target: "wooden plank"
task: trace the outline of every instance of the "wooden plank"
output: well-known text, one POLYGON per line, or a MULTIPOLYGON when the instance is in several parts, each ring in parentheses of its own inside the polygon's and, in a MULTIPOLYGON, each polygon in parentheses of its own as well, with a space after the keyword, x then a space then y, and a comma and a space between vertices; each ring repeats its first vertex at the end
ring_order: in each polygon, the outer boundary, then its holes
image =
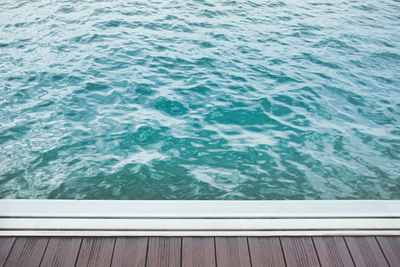
POLYGON ((161 266, 165 267, 169 266, 174 267, 181 265, 181 245, 182 239, 174 237, 150 237, 148 247, 147 262, 146 267, 157 267, 161 266))
POLYGON ((22 237, 16 239, 13 247, 5 264, 5 266, 27 266, 32 267, 39 266, 46 248, 50 238, 30 237, 22 237))
POLYGON ((83 238, 63 237, 52 237, 49 242, 40 267, 50 267, 54 266, 61 267, 65 267, 74 266, 77 259, 82 239, 83 238))
POLYGON ((378 242, 383 251, 384 254, 389 263, 390 266, 400 266, 400 237, 398 236, 383 236, 381 237, 377 237, 378 242))
POLYGON ((111 238, 103 237, 101 238, 95 237, 93 238, 85 238, 83 239, 76 266, 78 267, 83 266, 91 266, 100 267, 105 266, 109 267, 111 263, 114 245, 115 243, 115 238, 111 238))
POLYGON ((1 237, 0 240, 0 266, 3 266, 8 257, 9 254, 14 243, 16 238, 14 237, 1 237))
POLYGON ((279 238, 275 237, 249 237, 248 240, 252 266, 254 267, 263 266, 269 266, 274 267, 285 266, 285 263, 283 255, 282 249, 279 238))
POLYGON ((383 267, 388 266, 388 264, 375 238, 376 237, 344 237, 347 244, 355 264, 358 267, 366 266, 371 267, 369 266, 383 267))
POLYGON ((184 237, 182 243, 182 267, 189 267, 191 266, 196 267, 211 267, 216 266, 215 259, 215 249, 214 238, 208 237, 184 237))
POLYGON ((315 246, 320 262, 322 266, 333 266, 331 267, 337 266, 337 267, 341 266, 345 267, 350 266, 354 266, 354 264, 343 237, 313 237, 313 239, 315 246))
POLYGON ((251 265, 250 261, 249 250, 247 240, 245 237, 218 237, 215 239, 216 245, 216 249, 217 267, 229 267, 233 266, 242 267, 250 267, 251 265))
POLYGON ((320 266, 320 264, 311 237, 282 237, 281 240, 282 245, 284 254, 286 261, 288 267, 295 266, 303 267, 304 266, 320 266))
POLYGON ((146 262, 146 258, 148 239, 147 237, 117 237, 112 262, 112 267, 121 267, 125 266, 138 267, 144 267, 146 262))

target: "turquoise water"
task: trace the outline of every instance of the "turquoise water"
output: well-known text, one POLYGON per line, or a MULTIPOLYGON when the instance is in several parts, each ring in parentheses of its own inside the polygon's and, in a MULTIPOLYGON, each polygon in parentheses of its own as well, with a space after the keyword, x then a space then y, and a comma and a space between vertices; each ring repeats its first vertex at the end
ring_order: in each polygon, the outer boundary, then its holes
POLYGON ((0 0, 0 198, 141 199, 400 199, 400 2, 391 0, 343 1, 263 1, 259 0, 241 1, 201 0, 151 1, 10 1, 0 0))

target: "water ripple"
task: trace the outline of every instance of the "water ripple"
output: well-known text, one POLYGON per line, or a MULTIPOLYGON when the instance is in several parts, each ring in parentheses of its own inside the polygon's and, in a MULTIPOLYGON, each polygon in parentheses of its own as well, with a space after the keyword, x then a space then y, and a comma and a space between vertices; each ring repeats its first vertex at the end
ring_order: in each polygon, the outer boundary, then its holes
POLYGON ((400 5, 398 1, 298 1, 160 1, 85 1, 80 3, 18 0, 1 4, 0 21, 0 198, 135 199, 398 199, 400 195, 400 76, 400 5))

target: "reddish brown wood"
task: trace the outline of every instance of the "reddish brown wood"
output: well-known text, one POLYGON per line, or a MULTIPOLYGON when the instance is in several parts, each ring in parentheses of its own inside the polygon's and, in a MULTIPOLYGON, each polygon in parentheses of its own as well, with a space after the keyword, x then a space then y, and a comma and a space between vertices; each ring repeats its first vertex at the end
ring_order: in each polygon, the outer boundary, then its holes
POLYGON ((216 266, 220 267, 229 266, 252 266, 256 267, 263 266, 295 266, 347 266, 374 266, 400 266, 400 236, 394 237, 287 237, 278 238, 260 237, 225 237, 209 238, 197 237, 171 238, 167 237, 119 238, 115 239, 106 237, 90 238, 50 238, 36 237, 15 237, 0 238, 0 266, 74 266, 75 262, 77 266, 146 266, 150 267, 157 266, 216 266))
POLYGON ((1 237, 0 240, 0 266, 3 266, 8 256, 15 241, 15 237, 1 237))
POLYGON ((215 237, 216 245, 216 249, 217 267, 230 267, 234 266, 241 267, 247 267, 251 266, 250 260, 249 251, 247 240, 245 237, 215 237))
POLYGON ((55 266, 60 267, 64 267, 74 266, 77 258, 82 240, 82 238, 60 237, 55 237, 50 239, 45 253, 42 260, 41 267, 50 267, 55 266))
POLYGON ((331 267, 337 266, 337 267, 341 266, 345 267, 350 266, 354 266, 350 253, 347 248, 346 244, 343 237, 313 237, 314 242, 315 246, 320 262, 323 267, 327 266, 331 267))
POLYGON ((50 238, 26 237, 20 237, 16 239, 12 249, 4 266, 27 266, 32 267, 39 266, 46 248, 50 238))
POLYGON ((214 238, 198 237, 184 237, 182 244, 182 267, 211 267, 215 266, 215 253, 214 238))
POLYGON ((100 267, 105 266, 109 267, 111 263, 112 256, 115 242, 115 238, 103 237, 91 237, 89 238, 85 238, 83 239, 76 266, 80 267, 81 266, 91 266, 100 267))
POLYGON ((169 266, 174 267, 181 265, 181 245, 182 239, 174 237, 150 237, 148 247, 147 262, 146 267, 157 267, 161 266, 165 267, 169 266))
POLYGON ((144 267, 146 262, 146 258, 148 238, 146 237, 120 237, 116 239, 116 242, 112 262, 112 267, 122 267, 126 266, 135 267, 144 267))
POLYGON ((347 244, 355 264, 357 267, 368 266, 384 267, 388 265, 386 260, 375 238, 376 237, 344 237, 347 244))
POLYGON ((280 244, 279 238, 271 237, 249 237, 248 239, 251 261, 253 267, 268 267, 266 266, 276 267, 285 266, 284 257, 283 258, 282 248, 280 244))
POLYGON ((386 258, 391 266, 400 266, 400 237, 398 236, 386 236, 384 237, 377 237, 378 242, 380 245, 386 258))
POLYGON ((288 267, 295 266, 303 267, 306 266, 320 266, 320 265, 311 237, 282 237, 281 240, 282 245, 284 254, 286 261, 288 267))

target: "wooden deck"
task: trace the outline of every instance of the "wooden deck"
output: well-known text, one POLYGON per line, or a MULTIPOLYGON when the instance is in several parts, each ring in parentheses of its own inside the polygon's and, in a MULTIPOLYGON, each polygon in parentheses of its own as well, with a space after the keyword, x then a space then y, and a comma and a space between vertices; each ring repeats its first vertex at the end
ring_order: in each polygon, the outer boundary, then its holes
POLYGON ((185 237, 51 237, 0 237, 0 266, 27 266, 31 267, 40 266, 138 266, 154 267, 171 266, 203 266, 207 267, 274 266, 375 266, 379 267, 390 266, 400 266, 400 236, 374 236, 354 237, 348 236, 346 237, 185 237))

